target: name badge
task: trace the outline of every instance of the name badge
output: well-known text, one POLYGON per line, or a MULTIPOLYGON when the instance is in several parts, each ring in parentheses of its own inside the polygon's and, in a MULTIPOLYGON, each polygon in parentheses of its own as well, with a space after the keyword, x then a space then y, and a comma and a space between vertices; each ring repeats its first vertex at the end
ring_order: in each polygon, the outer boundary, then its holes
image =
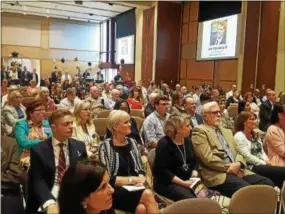
POLYGON ((44 133, 48 135, 49 134, 51 133, 51 128, 43 128, 44 133))

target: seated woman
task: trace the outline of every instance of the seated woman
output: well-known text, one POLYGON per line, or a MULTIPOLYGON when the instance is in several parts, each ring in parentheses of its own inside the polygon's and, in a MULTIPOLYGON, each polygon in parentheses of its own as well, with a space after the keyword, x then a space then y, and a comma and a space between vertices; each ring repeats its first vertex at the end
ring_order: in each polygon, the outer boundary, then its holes
POLYGON ((48 138, 52 135, 51 129, 48 121, 44 119, 44 113, 46 112, 45 107, 43 103, 37 100, 33 100, 28 103, 27 104, 26 115, 27 113, 27 119, 25 120, 19 121, 16 123, 15 130, 16 141, 19 147, 19 153, 22 154, 21 158, 29 157, 30 155, 30 149, 32 146, 37 144, 48 138))
POLYGON ((103 213, 115 213, 110 209, 112 206, 112 195, 114 190, 109 183, 109 176, 107 172, 106 166, 100 162, 93 160, 87 160, 79 162, 74 166, 68 168, 63 177, 61 184, 58 198, 58 202, 60 210, 60 214, 98 214, 102 211, 106 211, 103 213))
POLYGON ((92 158, 96 158, 97 156, 97 148, 100 142, 98 134, 96 132, 94 124, 91 117, 91 107, 89 102, 85 101, 83 101, 75 107, 74 114, 75 119, 73 129, 72 138, 84 142, 86 146, 87 150, 88 157, 92 158))
POLYGON ((273 166, 269 160, 263 149, 263 143, 257 131, 255 131, 256 125, 256 116, 254 113, 246 112, 241 112, 238 116, 235 125, 236 134, 234 135, 234 139, 236 144, 237 150, 245 159, 247 163, 248 168, 254 172, 270 179, 281 189, 285 178, 285 167, 273 166))
POLYGON ((234 103, 232 104, 236 103, 234 104, 239 104, 240 100, 241 102, 240 96, 241 98, 241 92, 238 90, 234 92, 232 97, 231 95, 227 100, 226 107, 227 109, 230 105, 230 104, 234 103))
POLYGON ((113 137, 105 140, 99 147, 99 158, 102 163, 107 164, 107 168, 110 176, 110 184, 114 187, 115 191, 113 195, 113 209, 119 209, 134 213, 158 213, 158 209, 157 204, 151 191, 143 189, 135 191, 129 191, 122 186, 126 185, 143 186, 146 181, 144 168, 140 154, 135 139, 126 137, 131 133, 130 115, 124 111, 118 110, 113 110, 108 117, 108 122, 107 127, 111 130, 113 137))
POLYGON ((144 103, 144 101, 141 89, 139 88, 141 87, 135 87, 131 90, 130 95, 127 101, 131 109, 139 109, 139 110, 143 109, 144 103))
POLYGON ((285 105, 283 105, 275 104, 271 115, 271 124, 268 129, 266 134, 264 147, 267 154, 272 164, 272 165, 285 167, 285 105))
POLYGON ((17 149, 17 144, 13 141, 9 141, 2 136, 1 139, 1 214, 24 214, 23 197, 21 190, 20 184, 24 184, 24 172, 21 166, 20 162, 20 158, 17 149))
POLYGON ((56 106, 55 105, 54 100, 49 97, 49 89, 46 87, 41 87, 40 91, 37 97, 38 100, 44 104, 47 112, 52 112, 56 110, 56 106))
POLYGON ((220 108, 221 114, 221 126, 224 128, 232 130, 234 129, 234 122, 235 118, 231 117, 230 118, 227 110, 225 107, 226 107, 226 99, 222 97, 221 97, 218 102, 220 108))
POLYGON ((192 189, 190 187, 193 182, 189 180, 193 174, 193 176, 199 176, 196 170, 197 164, 197 160, 195 156, 191 140, 189 137, 189 134, 191 130, 190 122, 188 118, 180 116, 172 115, 166 122, 164 127, 164 131, 166 136, 159 140, 158 145, 156 149, 156 155, 154 165, 154 188, 156 192, 174 201, 178 201, 184 199, 191 198, 195 198, 196 196, 192 189))
POLYGON ((22 98, 22 97, 21 93, 17 90, 12 90, 14 91, 9 92, 7 99, 7 103, 4 107, 2 111, 2 119, 3 117, 2 123, 4 127, 4 133, 9 136, 11 137, 15 137, 14 132, 15 125, 18 120, 22 120, 26 119, 25 107, 21 104, 22 98))
MULTIPOLYGON (((131 117, 130 119, 131 127, 131 132, 127 137, 135 139, 138 144, 143 145, 143 141, 142 139, 135 119, 131 117)), ((130 116, 130 108, 128 102, 124 100, 120 100, 115 103, 114 110, 121 110, 127 112, 130 116)), ((107 128, 106 138, 108 138, 112 137, 112 132, 107 128)))
POLYGON ((38 87, 37 86, 36 82, 35 80, 31 80, 30 82, 30 86, 28 87, 26 92, 27 92, 28 95, 33 96, 37 94, 39 92, 40 88, 38 87))
POLYGON ((259 111, 259 108, 255 102, 253 102, 253 98, 254 98, 252 93, 250 92, 249 92, 245 94, 244 98, 245 102, 248 102, 250 106, 252 112, 256 113, 257 115, 259 111))
POLYGON ((182 114, 187 115, 187 113, 184 108, 183 105, 184 104, 183 101, 183 94, 180 92, 173 92, 172 97, 172 106, 170 112, 172 115, 176 114, 176 115, 180 114, 180 115, 182 114))

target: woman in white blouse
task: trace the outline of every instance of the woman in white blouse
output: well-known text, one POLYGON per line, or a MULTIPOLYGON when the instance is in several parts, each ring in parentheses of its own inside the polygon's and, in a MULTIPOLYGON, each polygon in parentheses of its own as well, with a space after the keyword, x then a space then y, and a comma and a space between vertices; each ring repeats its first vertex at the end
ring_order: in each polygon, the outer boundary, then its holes
POLYGON ((75 121, 74 122, 72 138, 84 142, 86 146, 87 150, 88 157, 96 159, 97 157, 97 148, 100 142, 99 136, 96 132, 94 124, 91 117, 91 107, 89 102, 85 101, 79 104, 75 107, 74 114, 75 121))
POLYGON ((269 160, 263 149, 263 142, 258 131, 255 131, 256 125, 256 114, 249 112, 241 112, 238 116, 235 123, 235 130, 237 131, 234 138, 238 152, 243 155, 247 163, 247 167, 256 173, 262 176, 266 177, 270 179, 281 189, 285 178, 285 168, 283 167, 273 166, 269 160))

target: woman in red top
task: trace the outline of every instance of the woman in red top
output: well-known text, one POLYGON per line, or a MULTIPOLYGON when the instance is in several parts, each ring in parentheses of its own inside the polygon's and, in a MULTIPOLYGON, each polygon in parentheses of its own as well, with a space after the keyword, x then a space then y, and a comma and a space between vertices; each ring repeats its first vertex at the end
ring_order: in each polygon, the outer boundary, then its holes
POLYGON ((140 87, 134 87, 132 91, 131 89, 131 93, 127 101, 131 109, 143 109, 144 102, 141 89, 140 87))

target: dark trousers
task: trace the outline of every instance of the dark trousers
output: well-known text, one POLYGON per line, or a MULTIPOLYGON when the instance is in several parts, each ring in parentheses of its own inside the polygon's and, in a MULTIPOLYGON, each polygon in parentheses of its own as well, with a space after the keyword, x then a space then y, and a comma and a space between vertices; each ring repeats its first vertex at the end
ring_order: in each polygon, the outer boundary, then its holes
POLYGON ((176 184, 164 184, 154 181, 154 190, 159 194, 165 197, 174 201, 177 201, 190 198, 196 198, 196 196, 192 189, 191 188, 187 188, 176 184))
POLYGON ((229 198, 231 198, 234 193, 241 188, 251 185, 268 185, 273 187, 275 186, 273 182, 269 179, 267 178, 256 174, 244 176, 245 177, 241 178, 237 176, 231 174, 227 174, 225 182, 223 184, 212 187, 209 187, 209 189, 216 191, 229 198))
POLYGON ((258 166, 254 166, 252 169, 252 171, 260 175, 268 178, 274 182, 276 186, 277 186, 281 189, 282 189, 283 183, 285 180, 285 167, 276 166, 260 165, 258 166))
POLYGON ((4 192, 6 193, 2 193, 1 198, 1 213, 4 214, 24 214, 23 198, 21 194, 22 193, 14 193, 4 192))

